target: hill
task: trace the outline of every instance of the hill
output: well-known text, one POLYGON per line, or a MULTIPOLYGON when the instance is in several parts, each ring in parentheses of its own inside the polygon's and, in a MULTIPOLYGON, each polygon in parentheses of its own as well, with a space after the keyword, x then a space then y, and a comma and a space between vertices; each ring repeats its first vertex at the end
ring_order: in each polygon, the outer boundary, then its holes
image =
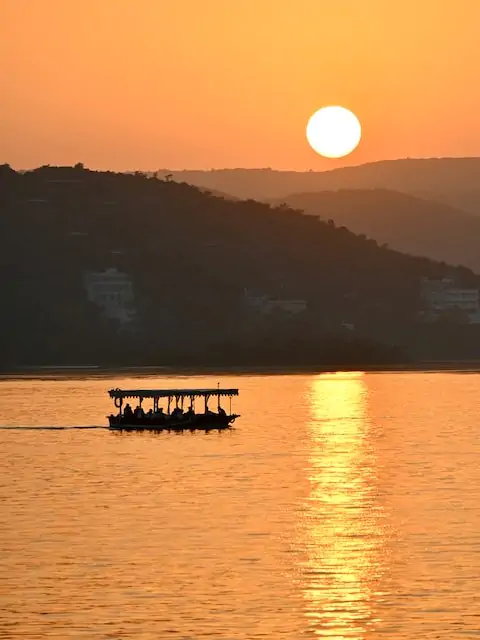
POLYGON ((0 363, 5 366, 45 364, 286 364, 387 362, 431 353, 446 358, 446 346, 455 357, 473 353, 464 328, 452 330, 447 344, 440 333, 430 352, 424 348, 433 329, 418 326, 420 277, 440 278, 452 273, 462 286, 480 286, 480 278, 465 268, 454 268, 422 258, 414 258, 379 246, 376 242, 289 208, 271 208, 268 204, 252 201, 231 201, 208 194, 188 185, 144 176, 90 171, 78 164, 74 167, 44 167, 20 174, 6 166, 0 167, 0 229, 2 245, 0 279, 2 310, 0 317, 0 363), (107 268, 116 268, 133 288, 134 320, 125 327, 104 312, 87 294, 87 279, 99 273, 103 298, 114 299, 119 293, 102 279, 107 268), (289 312, 299 304, 282 299, 300 300, 301 314, 289 312))
POLYGON ((240 198, 251 198, 259 200, 282 198, 291 193, 314 192, 326 190, 351 189, 375 189, 380 188, 422 195, 428 199, 436 200, 462 208, 466 205, 469 211, 480 214, 480 200, 478 186, 480 182, 480 158, 434 158, 430 159, 405 159, 382 161, 320 172, 310 171, 306 172, 278 171, 267 169, 228 169, 205 171, 173 171, 163 170, 158 173, 160 178, 170 173, 174 180, 221 191, 240 198))
POLYGON ((373 190, 346 190, 296 194, 288 196, 282 200, 294 208, 332 220, 338 225, 344 225, 353 232, 371 237, 381 244, 387 244, 392 248, 409 254, 426 256, 436 260, 443 260, 452 264, 463 264, 480 273, 480 218, 449 206, 401 193, 380 189, 373 190))
POLYGON ((238 200, 240 199, 236 197, 229 194, 216 190, 209 189, 205 187, 198 187, 201 191, 210 195, 212 195, 216 197, 225 199, 230 200, 238 200))
POLYGON ((421 197, 430 200, 438 201, 473 214, 480 217, 480 189, 470 188, 466 188, 464 189, 456 189, 444 190, 440 189, 435 191, 422 191, 412 192, 421 197))

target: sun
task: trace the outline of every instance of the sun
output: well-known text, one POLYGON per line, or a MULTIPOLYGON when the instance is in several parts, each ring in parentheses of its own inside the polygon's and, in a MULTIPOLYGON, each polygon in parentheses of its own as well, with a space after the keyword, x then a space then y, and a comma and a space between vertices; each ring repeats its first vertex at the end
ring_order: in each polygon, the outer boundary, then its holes
POLYGON ((359 143, 361 138, 361 126, 359 120, 352 111, 340 106, 328 106, 320 109, 313 114, 310 118, 307 125, 306 132, 307 139, 310 145, 317 153, 328 158, 339 158, 347 155, 353 151, 359 143))

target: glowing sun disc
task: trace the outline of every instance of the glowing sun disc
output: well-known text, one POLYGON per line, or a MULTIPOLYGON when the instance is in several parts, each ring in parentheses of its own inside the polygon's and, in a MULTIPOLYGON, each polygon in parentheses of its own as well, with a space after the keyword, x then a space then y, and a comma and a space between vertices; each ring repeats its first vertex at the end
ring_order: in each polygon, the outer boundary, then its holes
POLYGON ((311 116, 306 127, 306 133, 307 139, 310 145, 316 152, 325 157, 332 158, 339 158, 347 155, 353 151, 359 143, 361 138, 361 126, 359 120, 352 111, 340 106, 328 106, 320 109, 311 116))

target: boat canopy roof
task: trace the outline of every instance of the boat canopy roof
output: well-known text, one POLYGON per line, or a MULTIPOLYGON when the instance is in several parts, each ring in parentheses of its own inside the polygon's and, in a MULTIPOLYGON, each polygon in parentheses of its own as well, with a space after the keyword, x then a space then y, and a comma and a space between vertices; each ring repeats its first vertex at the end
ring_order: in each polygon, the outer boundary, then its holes
POLYGON ((161 398, 176 397, 174 398, 186 397, 190 398, 216 396, 234 396, 238 395, 238 389, 224 389, 220 388, 206 389, 164 389, 142 390, 123 390, 118 388, 109 390, 110 397, 114 399, 121 398, 161 398))

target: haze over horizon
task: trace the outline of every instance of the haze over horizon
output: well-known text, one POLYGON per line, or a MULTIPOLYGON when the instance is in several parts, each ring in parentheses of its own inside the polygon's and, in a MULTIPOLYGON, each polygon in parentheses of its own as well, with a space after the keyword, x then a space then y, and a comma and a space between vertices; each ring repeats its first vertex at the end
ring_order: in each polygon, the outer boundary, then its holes
POLYGON ((203 169, 228 167, 323 170, 381 160, 409 157, 480 157, 480 90, 474 81, 480 67, 476 49, 480 4, 475 0, 458 0, 455 4, 436 0, 389 2, 370 0, 337 3, 315 0, 286 1, 250 0, 230 4, 217 0, 177 0, 173 3, 144 0, 63 1, 4 0, 0 6, 0 78, 4 91, 0 112, 4 125, 0 160, 22 170, 45 164, 66 165, 82 162, 90 168, 118 170, 203 169), (307 120, 316 109, 326 104, 340 104, 352 110, 362 122, 363 139, 352 155, 336 160, 321 158, 309 146, 304 135, 307 120))

